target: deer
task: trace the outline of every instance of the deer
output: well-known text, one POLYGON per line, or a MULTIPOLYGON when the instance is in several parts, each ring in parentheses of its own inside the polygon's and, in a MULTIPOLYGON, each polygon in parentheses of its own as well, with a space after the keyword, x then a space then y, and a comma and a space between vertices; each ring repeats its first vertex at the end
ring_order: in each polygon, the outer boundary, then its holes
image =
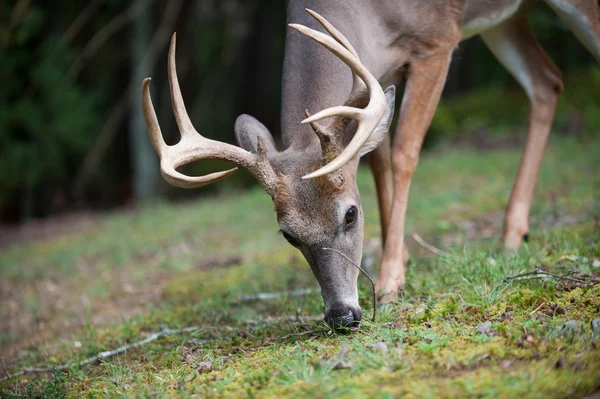
MULTIPOLYGON (((172 37, 168 60, 168 71, 173 111, 182 139, 175 145, 165 144, 151 99, 148 77, 142 83, 142 105, 151 142, 160 159, 161 174, 167 182, 180 188, 196 188, 224 179, 236 171, 237 167, 203 176, 186 176, 176 169, 183 165, 209 159, 226 160, 249 171, 260 183, 273 202, 277 220, 283 237, 303 254, 320 286, 325 308, 325 321, 334 329, 359 328, 362 315, 358 300, 358 268, 362 255, 364 220, 356 178, 360 157, 367 156, 377 192, 383 250, 380 270, 375 286, 378 302, 384 304, 396 301, 405 283, 405 264, 409 256, 404 243, 405 221, 410 183, 419 160, 421 146, 438 104, 447 76, 453 52, 463 39, 478 35, 523 88, 529 100, 530 112, 525 148, 506 212, 502 242, 508 249, 518 249, 529 233, 528 217, 535 184, 563 82, 561 73, 541 47, 527 21, 527 0, 383 0, 379 1, 315 0, 289 0, 287 7, 287 31, 283 63, 280 149, 265 125, 249 115, 239 115, 233 127, 238 146, 206 138, 196 131, 187 113, 177 77, 175 59, 176 35, 172 37), (396 87, 402 84, 404 91, 393 141, 388 134, 395 110, 396 87), (345 64, 351 71, 351 79, 341 72, 345 64)), ((564 21, 588 50, 600 61, 600 8, 595 0, 544 0, 564 21)))

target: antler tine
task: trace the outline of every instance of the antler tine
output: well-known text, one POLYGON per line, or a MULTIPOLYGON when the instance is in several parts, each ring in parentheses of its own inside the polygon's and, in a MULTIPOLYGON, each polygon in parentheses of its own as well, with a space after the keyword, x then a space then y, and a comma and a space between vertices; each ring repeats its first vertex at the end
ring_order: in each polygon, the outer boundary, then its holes
MULTIPOLYGON (((310 122, 311 127, 319 139, 321 145, 323 157, 321 163, 322 165, 326 164, 334 159, 339 155, 339 149, 341 146, 341 138, 336 133, 336 132, 324 127, 317 122, 310 122)), ((312 117, 308 109, 304 110, 307 118, 312 117)))
MULTIPOLYGON (((302 123, 311 123, 328 117, 337 116, 352 118, 358 120, 358 127, 353 139, 337 157, 316 171, 303 177, 303 179, 310 179, 330 173, 340 168, 356 156, 364 144, 375 129, 385 112, 386 106, 386 100, 385 95, 377 80, 366 68, 355 55, 341 43, 341 39, 335 40, 321 32, 296 24, 290 24, 289 26, 323 45, 349 66, 354 73, 364 81, 370 94, 369 104, 363 109, 345 106, 337 106, 322 111, 302 121, 302 123)), ((329 27, 334 28, 323 17, 314 12, 309 12, 323 25, 330 33, 329 27)), ((336 30, 335 34, 343 38, 340 32, 336 30)), ((347 42, 346 38, 342 39, 347 42)))
POLYGON ((150 77, 143 79, 142 92, 142 106, 145 119, 151 142, 155 150, 159 156, 162 156, 163 151, 167 146, 164 141, 158 120, 152 102, 149 87, 151 79, 150 77))
POLYGON ((229 176, 237 170, 236 168, 203 176, 195 177, 186 176, 177 171, 174 164, 172 159, 174 146, 168 146, 164 141, 151 98, 149 87, 151 78, 146 78, 143 82, 143 86, 142 105, 149 134, 153 146, 161 160, 161 172, 165 180, 172 185, 183 188, 194 188, 201 187, 229 176))
POLYGON ((181 134, 180 142, 172 146, 167 145, 164 141, 152 102, 149 87, 150 77, 144 80, 142 90, 142 105, 147 126, 152 143, 161 160, 161 171, 165 180, 175 186, 183 188, 197 188, 217 181, 229 176, 238 169, 235 168, 202 176, 187 176, 177 171, 177 167, 196 161, 206 159, 217 159, 226 160, 246 168, 263 186, 272 197, 275 193, 276 187, 276 176, 266 156, 266 150, 264 145, 259 139, 257 154, 250 153, 238 147, 206 138, 199 134, 193 126, 186 110, 177 77, 175 58, 176 38, 175 33, 172 38, 169 53, 169 78, 173 112, 181 134))
MULTIPOLYGON (((319 138, 332 135, 326 130, 326 128, 322 126, 317 122, 310 122, 312 128, 319 138)), ((305 114, 307 118, 311 118, 312 114, 310 113, 308 109, 305 109, 305 114)))
POLYGON ((357 59, 359 59, 359 57, 353 46, 351 44, 332 24, 319 14, 314 11, 310 9, 306 8, 305 10, 322 25, 324 29, 326 29, 328 33, 330 33, 333 38, 341 44, 357 59))
MULTIPOLYGON (((319 14, 310 9, 306 8, 306 11, 321 24, 326 31, 337 41, 341 44, 359 61, 359 56, 354 48, 351 44, 332 24, 319 14)), ((353 73, 352 75, 353 79, 353 84, 352 93, 356 92, 361 86, 364 87, 364 84, 357 75, 353 73)))
MULTIPOLYGON (((348 50, 339 43, 323 33, 306 27, 302 25, 294 24, 290 24, 289 26, 321 44, 333 53, 345 63, 359 76, 366 82, 372 83, 376 81, 359 61, 353 57, 349 50, 348 50)), ((357 108, 346 106, 335 106, 319 112, 311 117, 302 121, 302 123, 308 123, 334 116, 342 116, 360 120, 364 110, 357 108)), ((384 97, 382 90, 380 95, 384 97)))
POLYGON ((193 137, 199 134, 193 126, 186 109, 179 84, 176 68, 176 32, 172 36, 169 50, 168 61, 168 76, 169 80, 172 106, 173 112, 179 129, 182 136, 182 139, 188 137, 193 137))

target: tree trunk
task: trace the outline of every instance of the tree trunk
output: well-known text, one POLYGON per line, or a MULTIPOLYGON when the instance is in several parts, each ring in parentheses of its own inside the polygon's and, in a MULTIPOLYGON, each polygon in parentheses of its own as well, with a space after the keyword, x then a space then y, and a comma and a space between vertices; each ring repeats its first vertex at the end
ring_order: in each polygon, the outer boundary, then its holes
MULTIPOLYGON (((155 193, 158 171, 158 166, 156 156, 150 142, 143 116, 141 104, 141 95, 139 90, 132 90, 131 97, 131 107, 129 127, 133 180, 133 192, 135 201, 142 201, 152 197, 155 193)), ((150 8, 146 7, 135 19, 130 45, 131 53, 131 69, 134 82, 141 83, 143 79, 151 74, 151 67, 147 65, 137 65, 143 60, 152 36, 152 26, 150 8)))

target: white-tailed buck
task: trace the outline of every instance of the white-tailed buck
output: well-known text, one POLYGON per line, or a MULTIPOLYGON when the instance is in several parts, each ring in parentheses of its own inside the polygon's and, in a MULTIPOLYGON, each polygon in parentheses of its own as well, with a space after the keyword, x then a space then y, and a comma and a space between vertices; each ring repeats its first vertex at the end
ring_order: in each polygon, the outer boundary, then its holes
MULTIPOLYGON (((503 240, 508 248, 517 248, 528 231, 528 216, 536 179, 562 85, 561 73, 542 49, 528 25, 525 0, 389 0, 367 1, 330 0, 289 0, 287 14, 290 29, 286 39, 283 78, 281 130, 283 147, 278 150, 271 135, 264 125, 248 115, 239 116, 234 127, 239 147, 204 138, 194 128, 186 111, 176 75, 174 35, 169 54, 169 74, 173 109, 182 139, 174 146, 165 145, 150 97, 148 78, 143 82, 143 108, 152 143, 161 160, 162 175, 170 184, 186 188, 200 187, 229 176, 235 169, 198 177, 185 176, 175 169, 185 164, 204 159, 223 159, 244 167, 259 181, 272 199, 283 236, 303 253, 321 286, 327 323, 335 327, 357 325, 361 318, 357 289, 358 269, 349 263, 361 261, 363 236, 363 215, 356 179, 359 158, 368 153, 377 188, 384 248, 384 254, 376 289, 380 303, 393 301, 405 281, 404 223, 411 178, 418 162, 421 145, 436 108, 445 82, 453 51, 462 39, 480 34, 487 46, 522 86, 530 100, 530 119, 525 151, 507 209, 503 240), (393 144, 387 135, 394 111, 395 85, 406 84, 393 144), (343 62, 352 70, 352 80, 344 71, 343 62), (316 46, 306 36, 321 44, 316 46), (330 123, 317 122, 327 118, 330 123)), ((594 56, 600 60, 600 10, 596 0, 544 0, 566 23, 594 56)))

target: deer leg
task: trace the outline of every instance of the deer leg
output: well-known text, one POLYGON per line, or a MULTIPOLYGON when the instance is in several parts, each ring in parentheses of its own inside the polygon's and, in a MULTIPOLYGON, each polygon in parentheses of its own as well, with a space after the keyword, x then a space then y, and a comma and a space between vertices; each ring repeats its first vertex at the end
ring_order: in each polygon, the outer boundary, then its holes
MULTIPOLYGON (((391 163, 391 152, 389 135, 387 135, 382 144, 377 148, 368 154, 368 163, 374 178, 376 187, 380 220, 382 248, 385 248, 385 245, 390 217, 393 195, 393 175, 391 163)), ((408 261, 410 256, 406 245, 404 245, 403 252, 403 261, 405 265, 408 261)))
POLYGON ((374 178, 377 194, 382 236, 382 245, 385 246, 385 241, 387 236, 388 224, 391 210, 391 206, 393 195, 393 175, 391 165, 391 158, 390 139, 388 134, 379 147, 368 154, 368 163, 374 178))
POLYGON ((529 230, 528 219, 536 181, 553 119, 558 98, 563 86, 561 73, 544 51, 533 34, 525 19, 509 21, 481 35, 483 40, 498 59, 509 71, 526 91, 530 101, 530 108, 528 132, 525 148, 516 180, 514 184, 506 214, 503 238, 504 246, 515 250, 520 246, 522 239, 527 239, 529 230))
POLYGON ((585 1, 563 0, 546 0, 546 2, 561 18, 571 29, 576 36, 581 42, 592 54, 600 63, 600 8, 597 1, 589 0, 585 1))
POLYGON ((407 81, 398 124, 393 142, 392 166, 394 173, 394 181, 393 198, 384 253, 380 273, 376 283, 376 290, 380 303, 388 303, 397 299, 397 293, 399 288, 403 287, 405 280, 405 257, 403 252, 405 219, 409 189, 412 176, 417 164, 422 143, 438 103, 446 79, 451 57, 451 50, 441 55, 422 60, 411 62, 408 69, 407 81))

